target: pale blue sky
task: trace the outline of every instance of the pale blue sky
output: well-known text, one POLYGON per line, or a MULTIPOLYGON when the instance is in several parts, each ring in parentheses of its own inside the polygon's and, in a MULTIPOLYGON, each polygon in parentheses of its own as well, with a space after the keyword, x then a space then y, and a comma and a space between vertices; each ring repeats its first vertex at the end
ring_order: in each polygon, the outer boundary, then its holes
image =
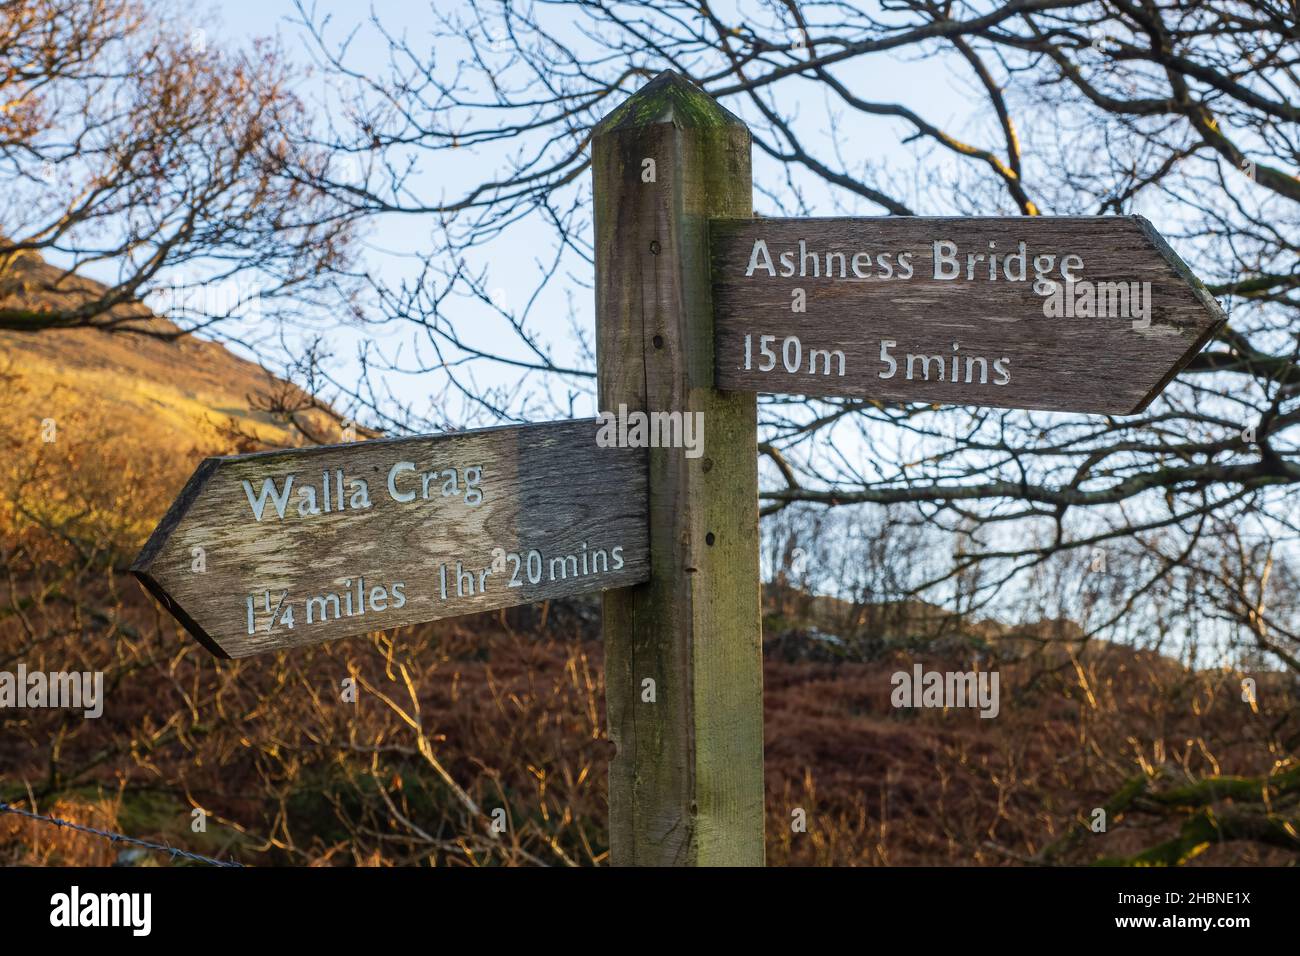
MULTIPOLYGON (((855 91, 904 103, 935 123, 968 132, 968 99, 961 87, 965 81, 934 60, 920 62, 876 57, 843 66, 840 75, 855 91)), ((917 165, 915 154, 900 143, 911 127, 894 120, 855 120, 840 129, 832 155, 825 117, 829 115, 824 92, 810 82, 807 102, 797 104, 804 134, 849 168, 863 162, 885 162, 906 180, 917 165)), ((332 15, 331 35, 337 38, 361 24, 352 42, 350 62, 354 68, 385 69, 388 46, 367 22, 372 9, 389 32, 405 33, 415 46, 422 46, 428 6, 422 3, 377 2, 372 5, 323 0, 314 7, 318 16, 332 15)), ((215 18, 203 14, 193 25, 205 29, 221 45, 279 33, 289 54, 306 63, 310 58, 291 0, 225 0, 215 18)), ((553 242, 549 230, 535 223, 524 223, 505 234, 485 252, 479 264, 487 269, 489 286, 513 304, 527 299, 553 242)), ((588 265, 575 257, 568 270, 585 281, 554 281, 538 302, 529 327, 540 330, 560 361, 577 359, 570 325, 592 332, 595 320, 588 265)), ((375 222, 367 235, 368 265, 393 282, 416 268, 410 254, 427 247, 432 222, 417 216, 390 216, 375 222)), ((427 184, 429 196, 455 195, 459 186, 477 183, 497 158, 468 150, 425 158, 418 181, 427 184)), ((821 183, 805 177, 803 197, 811 214, 880 214, 871 204, 838 205, 821 183)), ((479 327, 497 345, 483 305, 466 299, 452 314, 471 339, 479 327)), ((788 202, 796 201, 774 164, 755 149, 755 180, 788 202)), ((427 383, 417 376, 388 376, 395 395, 416 405, 428 405, 427 383)), ((345 374, 358 336, 349 330, 332 333, 340 371, 345 374)), ((483 368, 479 380, 486 384, 506 384, 514 374, 502 368, 483 368)), ((578 395, 572 414, 595 414, 589 395, 578 395)), ((756 191, 756 208, 769 214, 777 212, 770 199, 756 191)), ((390 351, 398 347, 403 332, 382 336, 378 342, 390 351)), ((733 98, 723 103, 749 119, 746 102, 733 98)), ((950 212, 940 197, 924 212, 950 212)), ((566 414, 568 408, 556 406, 553 418, 566 414)), ((788 212, 806 212, 791 205, 788 212)), ((932 161, 948 162, 946 155, 932 161)))

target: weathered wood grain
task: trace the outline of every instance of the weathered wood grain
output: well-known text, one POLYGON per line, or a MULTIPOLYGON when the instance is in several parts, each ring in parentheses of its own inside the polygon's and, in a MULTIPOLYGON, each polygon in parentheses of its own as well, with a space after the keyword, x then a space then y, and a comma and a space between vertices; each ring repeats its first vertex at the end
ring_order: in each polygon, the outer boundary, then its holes
POLYGON ((601 408, 703 413, 704 453, 693 460, 674 448, 651 449, 649 465, 652 578, 643 586, 605 593, 607 719, 616 751, 610 766, 611 858, 616 865, 760 865, 764 862, 763 717, 758 565, 756 408, 754 395, 723 395, 713 388, 713 335, 708 262, 708 219, 717 216, 747 216, 751 213, 750 134, 742 123, 682 77, 666 72, 630 98, 596 128, 593 142, 599 391, 601 408))
POLYGON ((452 616, 639 583, 649 576, 645 450, 598 447, 594 419, 475 430, 430 437, 374 441, 204 460, 131 567, 139 579, 207 648, 222 656, 238 657, 452 616), (274 483, 257 519, 255 503, 268 480, 274 483), (320 513, 310 514, 309 487, 320 513), (282 494, 285 515, 280 516, 275 494, 282 494), (254 599, 251 634, 247 599, 254 599), (323 500, 328 475, 329 511, 323 500), (283 612, 292 610, 292 628, 283 612))
MULTIPOLYGON (((1225 320, 1217 303, 1145 219, 1138 217, 886 218, 718 219, 711 227, 718 388, 722 389, 1130 415, 1143 409, 1225 320), (1149 316, 1046 317, 1043 295, 1033 289, 1039 271, 1078 297, 1097 283, 1137 283, 1137 293, 1149 292, 1149 316), (899 365, 893 375, 881 355, 881 342, 899 365), (935 242, 953 243, 958 278, 935 278, 953 270, 953 248, 935 242), (776 356, 773 369, 759 370, 773 361, 761 355, 762 343, 776 356), (806 296, 806 311, 796 311, 797 289, 806 296), (1083 262, 1071 261, 1067 277, 1059 267, 1072 254, 1083 262), (990 280, 990 254, 1000 259, 990 280)), ((1106 310, 1122 305, 1117 286, 1103 289, 1106 310)))

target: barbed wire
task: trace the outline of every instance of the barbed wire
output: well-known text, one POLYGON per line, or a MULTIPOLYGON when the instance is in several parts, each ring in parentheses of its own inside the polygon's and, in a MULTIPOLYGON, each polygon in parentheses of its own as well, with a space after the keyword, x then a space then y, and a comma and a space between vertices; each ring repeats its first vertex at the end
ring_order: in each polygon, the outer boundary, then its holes
POLYGON ((178 857, 220 867, 233 867, 242 868, 244 864, 231 860, 223 861, 163 844, 154 843, 111 831, 69 821, 27 810, 0 801, 0 813, 9 813, 76 831, 109 839, 112 843, 123 843, 155 851, 169 853, 173 859, 178 857))

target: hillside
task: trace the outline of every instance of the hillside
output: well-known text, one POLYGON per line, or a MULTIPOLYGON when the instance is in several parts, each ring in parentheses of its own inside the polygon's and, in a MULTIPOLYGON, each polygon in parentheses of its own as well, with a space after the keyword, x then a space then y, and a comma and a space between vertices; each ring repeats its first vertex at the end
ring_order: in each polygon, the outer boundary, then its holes
MULTIPOLYGON (((192 337, 164 338, 177 331, 173 324, 136 307, 129 331, 106 332, 95 329, 50 329, 33 332, 0 331, 0 380, 6 399, 0 407, 0 488, 0 527, 14 534, 34 524, 75 536, 97 536, 125 552, 139 546, 202 456, 273 447, 294 447, 307 443, 303 433, 337 437, 338 427, 298 389, 216 343, 192 337)), ((40 301, 43 280, 55 269, 31 262, 13 272, 25 278, 28 301, 40 301)), ((82 296, 93 297, 100 287, 82 281, 82 296)), ((62 307, 76 301, 66 290, 56 297, 62 307)), ((15 290, 8 287, 0 298, 10 303, 15 290)))
MULTIPOLYGON (((59 709, 0 710, 0 797, 67 818, 257 865, 604 864, 607 760, 598 602, 574 601, 440 622, 242 662, 216 662, 121 572, 201 456, 302 440, 266 408, 302 396, 216 344, 87 331, 0 333, 0 376, 4 384, 0 487, 0 667, 104 672, 107 700, 97 720, 59 709), (493 837, 485 821, 494 808, 507 810, 509 833, 493 837), (45 419, 55 421, 54 442, 42 441, 45 419), (347 679, 357 682, 355 701, 339 691, 347 679), (192 826, 201 809, 207 829, 192 826)), ((1059 643, 1043 654, 1025 654, 1044 636, 1078 636, 1071 622, 1040 622, 1026 631, 961 620, 921 602, 855 608, 823 598, 787 593, 767 601, 765 647, 768 858, 774 864, 826 865, 1003 864, 1128 858, 1158 846, 1157 862, 1282 863, 1294 854, 1256 842, 1207 840, 1194 829, 1196 805, 1166 807, 1148 792, 1176 783, 1281 772, 1272 739, 1300 733, 1291 689, 1269 686, 1244 722, 1238 673, 1189 671, 1167 657, 1096 643, 1082 655, 1059 643), (1000 715, 984 720, 974 710, 898 708, 891 703, 892 677, 917 665, 936 671, 1000 671, 1000 715), (1080 838, 1079 822, 1106 805, 1115 809, 1110 832, 1080 838), (841 624, 866 628, 866 640, 849 642, 836 635, 841 624)), ((0 862, 165 863, 160 857, 0 815, 0 862)), ((1239 784, 1218 811, 1224 819, 1259 802, 1239 784)))
MULTIPOLYGON (((24 333, 0 331, 0 371, 9 387, 22 390, 30 414, 66 411, 93 400, 100 409, 102 418, 131 422, 134 427, 146 429, 146 438, 179 447, 189 444, 218 447, 230 442, 230 431, 237 429, 269 445, 301 444, 303 439, 266 408, 294 392, 261 368, 238 357, 217 343, 188 337, 170 341, 127 333, 108 333, 88 328, 24 333)), ((176 328, 163 319, 153 321, 153 328, 166 332, 176 328)))
MULTIPOLYGON (((6 403, 8 414, 40 415, 37 421, 93 403, 99 419, 120 421, 142 431, 141 438, 178 447, 191 446, 222 448, 241 432, 250 441, 272 446, 302 445, 302 434, 273 409, 305 410, 303 422, 323 427, 328 416, 312 409, 310 397, 217 343, 190 336, 178 337, 178 327, 138 305, 113 309, 110 315, 129 315, 129 320, 113 333, 92 329, 44 329, 32 332, 0 331, 0 375, 17 400, 6 403)), ((85 278, 66 283, 58 271, 30 254, 7 266, 0 290, 0 306, 12 308, 17 300, 36 311, 42 304, 66 309, 95 300, 105 289, 85 278)))

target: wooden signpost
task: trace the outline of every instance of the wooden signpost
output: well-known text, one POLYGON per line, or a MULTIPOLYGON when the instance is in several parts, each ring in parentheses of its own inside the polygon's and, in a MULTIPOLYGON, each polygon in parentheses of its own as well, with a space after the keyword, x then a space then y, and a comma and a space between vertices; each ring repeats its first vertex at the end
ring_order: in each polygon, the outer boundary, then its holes
POLYGON ((862 219, 734 219, 712 223, 713 280, 717 328, 717 385, 724 389, 1111 414, 1141 412, 1226 319, 1217 303, 1147 221, 1141 217, 887 218, 862 219))
POLYGON ((499 427, 432 437, 372 441, 299 450, 207 459, 200 465, 131 568, 138 578, 211 652, 234 658, 414 623, 638 583, 649 578, 644 451, 597 446, 595 420, 499 427))
POLYGON ((755 395, 720 393, 713 385, 713 330, 708 243, 709 220, 752 214, 751 137, 743 123, 682 77, 663 73, 603 120, 592 134, 599 407, 627 406, 646 411, 680 409, 703 416, 704 454, 692 460, 673 448, 650 449, 649 513, 652 575, 649 584, 604 595, 607 717, 615 749, 609 774, 611 856, 616 863, 643 865, 761 865, 764 860, 763 720, 755 395), (657 698, 650 704, 643 693, 645 680, 653 680, 657 698))
POLYGON ((1145 407, 1225 320, 1217 304, 1146 221, 1135 217, 975 219, 754 219, 749 132, 742 122, 681 76, 664 72, 605 118, 593 133, 598 371, 600 408, 700 420, 703 445, 647 442, 620 431, 619 448, 597 440, 597 421, 573 421, 205 460, 132 566, 144 585, 212 652, 234 657, 554 597, 603 590, 610 767, 610 845, 615 865, 763 864, 764 855, 763 729, 755 391, 1127 415, 1145 407))

